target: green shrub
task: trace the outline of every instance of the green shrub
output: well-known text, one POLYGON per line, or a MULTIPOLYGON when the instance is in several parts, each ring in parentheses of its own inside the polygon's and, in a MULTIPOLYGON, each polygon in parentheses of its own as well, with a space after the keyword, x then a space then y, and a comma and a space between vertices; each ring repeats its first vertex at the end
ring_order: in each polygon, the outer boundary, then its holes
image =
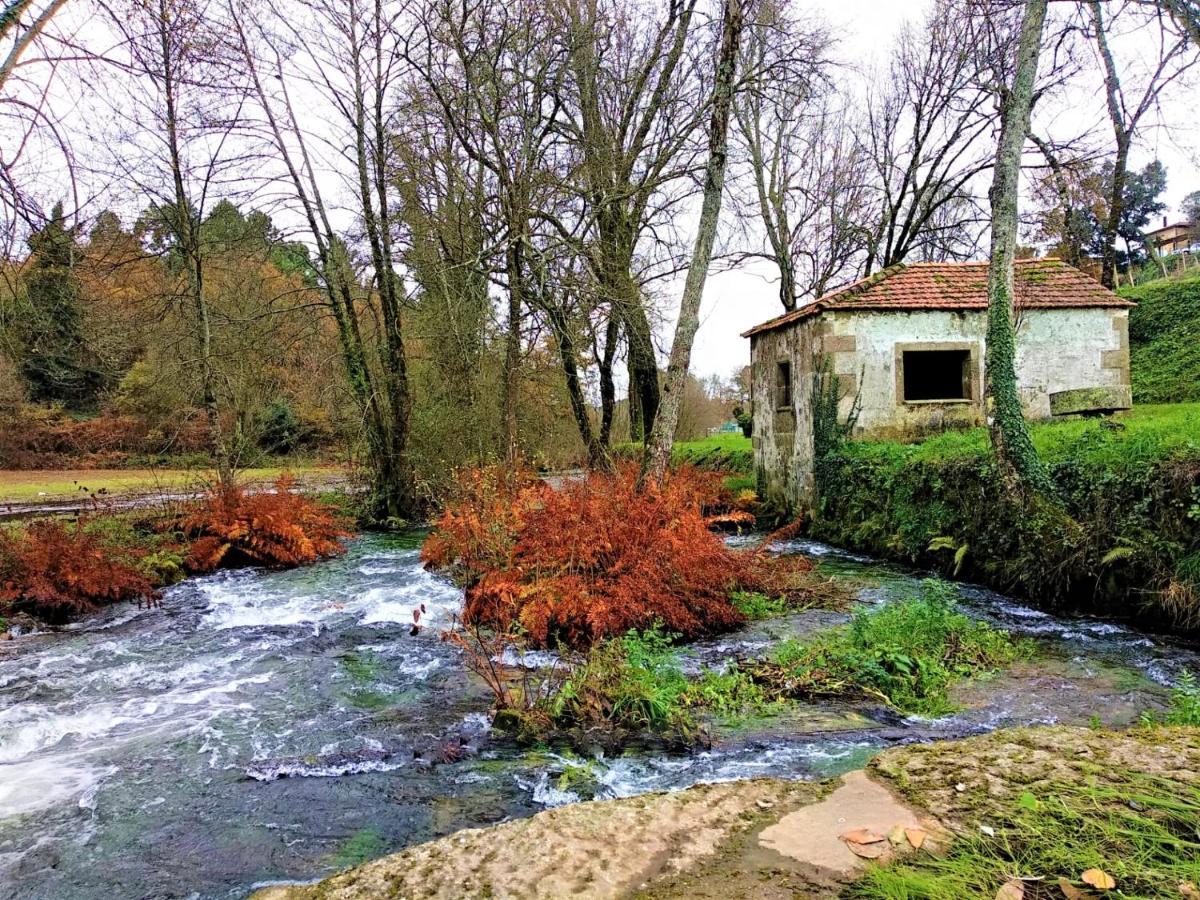
POLYGON ((760 620, 784 615, 788 610, 788 604, 784 598, 773 598, 757 592, 736 592, 731 595, 731 600, 735 608, 749 620, 760 620))
POLYGON ((683 698, 689 683, 669 638, 656 627, 642 632, 631 631, 622 637, 599 642, 589 652, 583 663, 571 673, 547 704, 550 718, 556 725, 611 728, 662 733, 692 731, 695 724, 684 707, 683 698))
POLYGON ((756 676, 774 690, 792 696, 865 695, 885 701, 903 712, 937 716, 953 710, 947 692, 956 681, 1003 667, 1031 651, 1031 645, 955 611, 953 586, 934 580, 923 581, 920 596, 856 613, 849 625, 809 640, 789 640, 777 646, 771 662, 757 668, 756 676))

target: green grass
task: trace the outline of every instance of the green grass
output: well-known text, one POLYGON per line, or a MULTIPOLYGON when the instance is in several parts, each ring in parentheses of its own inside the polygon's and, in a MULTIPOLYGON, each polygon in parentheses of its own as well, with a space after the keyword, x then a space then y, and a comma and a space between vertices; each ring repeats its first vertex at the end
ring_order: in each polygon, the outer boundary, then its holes
POLYGON ((1133 898, 1181 897, 1180 883, 1200 881, 1200 840, 1195 826, 1200 819, 1200 787, 1180 780, 1128 773, 1117 786, 1085 783, 1040 784, 1021 794, 1008 811, 988 818, 995 835, 966 834, 953 840, 946 855, 921 854, 885 867, 873 867, 851 890, 849 896, 874 900, 959 900, 966 897, 992 898, 1009 879, 1026 878, 1026 897, 1066 897, 1058 885, 1060 877, 1080 888, 1082 872, 1099 867, 1115 879, 1119 896, 1133 898))
POLYGON ((570 730, 576 728, 593 737, 601 733, 650 734, 690 744, 701 732, 700 718, 735 720, 747 715, 765 714, 775 707, 764 691, 747 673, 734 667, 724 672, 706 671, 694 678, 684 673, 673 636, 654 628, 641 632, 631 631, 622 637, 598 642, 553 693, 539 702, 535 710, 554 728, 570 730))
POLYGON ((922 584, 920 595, 878 608, 858 611, 848 626, 805 640, 794 639, 781 643, 773 652, 772 661, 758 668, 758 676, 783 693, 803 697, 839 695, 872 697, 883 700, 902 712, 937 716, 953 710, 948 690, 960 680, 997 670, 1032 652, 1032 645, 955 611, 954 588, 945 582, 929 579, 922 584))
POLYGON ((1160 279, 1132 288, 1120 289, 1120 295, 1139 304, 1130 314, 1131 378, 1135 403, 1200 402, 1200 273, 1183 278, 1160 279))
MULTIPOLYGON (((676 442, 673 448, 672 461, 677 464, 686 463, 702 468, 726 472, 748 474, 753 472, 753 453, 751 439, 739 433, 731 434, 726 433, 710 436, 696 441, 676 442)), ((636 444, 623 444, 614 449, 618 456, 634 456, 641 452, 641 446, 636 444)), ((748 487, 754 487, 752 481, 748 487)))
MULTIPOLYGON (((140 495, 202 489, 215 480, 215 473, 201 469, 114 469, 106 470, 0 470, 0 502, 17 503, 64 500, 102 492, 108 495, 140 495)), ((246 482, 259 484, 273 481, 286 471, 295 475, 302 483, 340 477, 343 471, 335 467, 296 466, 292 467, 267 467, 242 470, 238 475, 246 482)))
MULTIPOLYGON (((1035 446, 1046 463, 1070 461, 1084 467, 1113 469, 1176 458, 1200 457, 1200 403, 1180 404, 1142 405, 1105 419, 1077 418, 1031 423, 1031 433, 1035 446)), ((983 427, 958 431, 949 431, 915 444, 875 441, 851 442, 841 451, 848 457, 881 464, 894 469, 910 463, 938 463, 971 458, 981 459, 990 456, 988 431, 983 427)))

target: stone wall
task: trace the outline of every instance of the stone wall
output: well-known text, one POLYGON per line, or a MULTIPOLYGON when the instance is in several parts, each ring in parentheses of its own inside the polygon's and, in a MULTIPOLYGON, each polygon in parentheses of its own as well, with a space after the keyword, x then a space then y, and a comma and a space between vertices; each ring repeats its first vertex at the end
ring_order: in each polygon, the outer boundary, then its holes
POLYGON ((791 327, 753 336, 751 344, 753 428, 753 442, 759 496, 780 508, 805 507, 813 496, 813 440, 812 393, 820 351, 820 319, 809 319, 791 327), (791 368, 791 403, 784 405, 778 402, 777 367, 780 362, 788 362, 791 368))
MULTIPOLYGON (((905 312, 827 312, 820 318, 828 320, 826 346, 833 355, 834 369, 849 388, 861 388, 862 409, 858 419, 859 434, 863 437, 909 439, 948 428, 979 425, 985 422, 983 398, 986 316, 982 311, 963 312, 931 311, 915 313, 905 312), (970 351, 972 398, 964 401, 908 403, 903 402, 900 349, 926 348, 931 349, 962 349, 970 351)), ((1050 417, 1050 393, 1081 388, 1128 386, 1129 382, 1128 313, 1126 309, 1075 309, 1031 310, 1022 313, 1018 323, 1017 367, 1019 387, 1026 416, 1034 420, 1050 417)), ((848 414, 853 398, 849 393, 842 401, 842 414, 848 414)))

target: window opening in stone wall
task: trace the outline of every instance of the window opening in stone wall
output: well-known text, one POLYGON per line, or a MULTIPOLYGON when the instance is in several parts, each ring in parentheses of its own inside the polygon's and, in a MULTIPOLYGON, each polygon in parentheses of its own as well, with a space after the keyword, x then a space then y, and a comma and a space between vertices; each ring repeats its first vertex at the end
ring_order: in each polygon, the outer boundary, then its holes
POLYGON ((776 375, 776 388, 775 392, 777 408, 792 408, 792 391, 791 364, 787 361, 777 362, 776 375))
POLYGON ((959 350, 913 350, 903 352, 904 398, 905 402, 971 400, 970 350, 959 350))

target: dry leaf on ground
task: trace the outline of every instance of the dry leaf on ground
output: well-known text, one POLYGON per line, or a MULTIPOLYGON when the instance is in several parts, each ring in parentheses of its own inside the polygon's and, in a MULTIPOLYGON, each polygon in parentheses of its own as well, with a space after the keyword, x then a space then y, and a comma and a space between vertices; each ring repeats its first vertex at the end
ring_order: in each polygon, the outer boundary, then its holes
POLYGON ((1096 896, 1090 892, 1081 890, 1077 888, 1069 881, 1061 876, 1058 880, 1058 885, 1064 897, 1068 900, 1087 900, 1096 896))
POLYGON ((1092 868, 1082 872, 1081 879, 1084 883, 1101 890, 1110 890, 1116 888, 1116 882, 1114 878, 1106 872, 1097 868, 1092 868))
POLYGON ((884 841, 884 836, 865 827, 861 827, 844 832, 838 837, 843 841, 848 843, 865 844, 871 844, 884 841))
POLYGON ((878 859, 888 852, 889 846, 886 841, 882 841, 863 844, 847 840, 846 845, 854 854, 860 857, 870 859, 878 859))
POLYGON ((1182 882, 1177 886, 1181 896, 1186 900, 1200 900, 1200 890, 1193 882, 1182 882))
POLYGON ((1021 881, 1013 879, 1007 882, 999 889, 995 896, 995 900, 1023 900, 1025 893, 1024 885, 1021 881))
POLYGON ((925 842, 929 833, 920 828, 905 828, 905 834, 908 841, 914 849, 920 849, 925 842))

